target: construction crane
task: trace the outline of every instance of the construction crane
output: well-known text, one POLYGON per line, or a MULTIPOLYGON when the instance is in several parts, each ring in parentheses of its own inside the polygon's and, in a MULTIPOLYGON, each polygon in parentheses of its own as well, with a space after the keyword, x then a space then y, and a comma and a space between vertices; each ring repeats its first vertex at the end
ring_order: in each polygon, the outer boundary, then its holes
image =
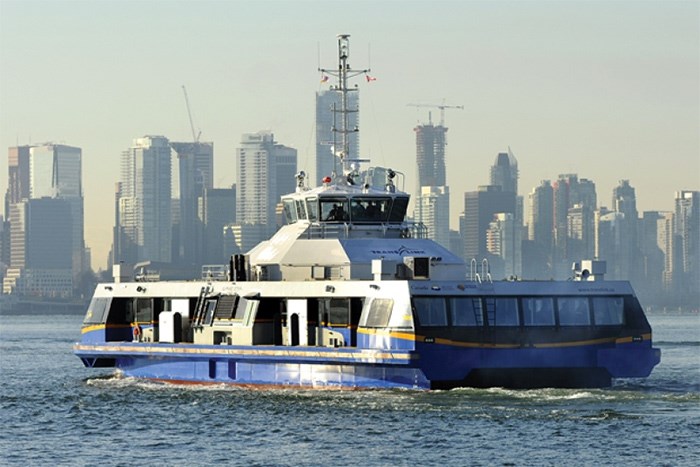
POLYGON ((190 124, 194 143, 198 145, 201 132, 200 130, 199 133, 195 133, 195 128, 193 123, 188 96, 185 85, 182 85, 187 110, 190 124))
MULTIPOLYGON (((443 104, 420 104, 410 103, 406 105, 419 108, 421 107, 426 108, 424 107, 431 108, 436 108, 440 109, 441 114, 440 121, 440 126, 444 127, 445 115, 445 109, 464 109, 463 105, 458 106, 446 105, 443 101, 443 104)), ((429 112, 429 120, 432 125, 431 115, 429 112)))

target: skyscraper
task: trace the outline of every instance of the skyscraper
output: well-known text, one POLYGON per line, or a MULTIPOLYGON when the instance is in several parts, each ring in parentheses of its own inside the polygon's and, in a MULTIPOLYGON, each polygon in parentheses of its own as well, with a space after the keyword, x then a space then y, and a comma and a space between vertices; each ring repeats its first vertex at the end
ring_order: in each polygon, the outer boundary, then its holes
POLYGON ((48 264, 50 270, 56 263, 51 260, 65 254, 70 258, 68 265, 61 263, 62 273, 74 279, 85 269, 84 219, 84 204, 82 192, 82 152, 80 148, 58 144, 47 143, 43 144, 10 148, 8 156, 8 186, 5 209, 11 224, 14 218, 14 226, 9 226, 10 239, 4 242, 10 250, 4 259, 9 261, 9 265, 16 269, 13 274, 17 277, 46 277, 35 271, 48 264), (57 244, 68 238, 70 243, 59 252, 55 249, 45 249, 42 241, 29 241, 28 239, 42 238, 43 233, 35 229, 55 233, 56 237, 52 244, 57 244), (55 220, 55 228, 49 223, 40 223, 41 216, 55 220), (59 221, 54 215, 57 211, 64 214, 59 221), (29 257, 40 257, 41 261, 28 261, 29 257), (61 228, 66 224, 71 232, 65 233, 61 228), (55 206, 55 212, 44 206, 55 206), (62 207, 67 207, 68 211, 64 212, 62 207), (48 200, 62 200, 54 202, 48 200), (46 200, 41 202, 33 200, 46 200))
MULTIPOLYGON (((560 279, 567 278, 570 274, 571 262, 583 259, 573 256, 577 253, 571 250, 569 227, 569 210, 577 204, 580 208, 580 215, 589 218, 581 221, 581 225, 591 225, 593 213, 596 209, 597 201, 595 185, 592 181, 585 179, 578 179, 577 174, 561 174, 553 185, 553 254, 552 260, 554 277, 560 279)), ((586 243, 594 243, 587 240, 582 240, 586 243)), ((587 233, 583 230, 582 234, 587 233)))
MULTIPOLYGON (((338 131, 341 127, 341 94, 333 85, 330 89, 316 93, 316 156, 314 185, 318 185, 323 177, 329 176, 334 172, 340 173, 341 169, 337 151, 342 151, 341 136, 338 131)), ((359 128, 359 91, 354 88, 352 93, 348 94, 348 126, 352 129, 359 128)), ((359 131, 348 132, 350 158, 359 159, 359 131)))
POLYGON ((464 196, 465 215, 464 224, 465 257, 467 261, 474 259, 479 261, 490 256, 486 241, 486 232, 496 213, 514 213, 516 208, 515 193, 502 191, 500 186, 490 186, 479 186, 477 191, 466 192, 464 196))
POLYGON ((224 250, 224 226, 228 224, 232 224, 236 222, 236 186, 234 185, 230 188, 213 188, 204 190, 204 196, 200 199, 199 212, 199 216, 204 226, 203 257, 202 264, 217 264, 226 263, 229 255, 234 252, 224 250))
POLYGON ((119 229, 115 229, 115 235, 122 235, 126 238, 115 239, 115 245, 131 245, 133 248, 121 248, 121 254, 112 258, 115 263, 122 261, 133 264, 144 261, 171 263, 172 231, 171 190, 171 149, 167 138, 160 136, 146 136, 134 140, 132 147, 122 153, 121 164, 121 179, 117 196, 119 229))
POLYGON ((420 193, 420 187, 425 186, 442 186, 446 185, 445 151, 447 129, 442 125, 433 126, 432 121, 427 124, 418 125, 414 129, 416 136, 417 176, 417 189, 420 193))
POLYGON ((636 282, 641 279, 642 266, 639 264, 640 254, 638 242, 637 226, 639 222, 639 218, 636 206, 636 200, 635 189, 630 185, 628 180, 620 180, 618 186, 613 189, 612 202, 612 209, 625 215, 621 226, 623 230, 622 235, 626 240, 620 253, 620 265, 621 271, 625 278, 636 282))
POLYGON ((542 180, 540 185, 532 189, 528 196, 529 200, 528 241, 523 253, 527 260, 523 259, 523 275, 528 278, 539 279, 552 278, 553 225, 553 189, 550 180, 542 180))
POLYGON ((514 214, 510 213, 495 213, 486 233, 487 249, 491 255, 491 271, 493 276, 497 278, 517 276, 521 276, 522 272, 521 263, 522 259, 521 234, 522 230, 516 223, 514 214))
POLYGON ((274 142, 274 135, 269 132, 261 132, 254 134, 246 134, 242 136, 241 146, 238 150, 237 169, 236 221, 240 224, 253 224, 266 226, 260 232, 264 232, 262 240, 273 234, 277 228, 275 217, 275 211, 282 195, 295 191, 295 175, 297 168, 297 150, 274 142))
POLYGON ((518 193, 518 166, 516 158, 510 150, 506 153, 499 153, 496 158, 494 164, 491 168, 490 175, 491 185, 501 186, 503 192, 509 192, 518 193))
POLYGON ((213 188, 213 142, 171 142, 171 146, 177 155, 179 166, 179 210, 180 218, 179 241, 177 247, 178 255, 173 260, 188 266, 200 266, 202 261, 204 244, 203 225, 197 213, 199 201, 203 196, 205 191, 213 188))
POLYGON ((693 191, 683 190, 675 193, 675 216, 674 229, 680 243, 679 248, 682 263, 683 279, 682 288, 689 294, 688 298, 695 303, 700 302, 700 191, 693 191))

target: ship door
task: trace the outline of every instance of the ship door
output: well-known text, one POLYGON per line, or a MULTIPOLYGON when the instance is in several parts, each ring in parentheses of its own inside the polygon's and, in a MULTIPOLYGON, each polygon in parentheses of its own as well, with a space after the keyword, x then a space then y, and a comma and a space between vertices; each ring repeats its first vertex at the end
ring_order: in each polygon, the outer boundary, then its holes
POLYGON ((287 333, 288 331, 287 341, 291 346, 302 345, 308 345, 308 317, 307 300, 303 299, 291 299, 287 301, 288 320, 287 333))

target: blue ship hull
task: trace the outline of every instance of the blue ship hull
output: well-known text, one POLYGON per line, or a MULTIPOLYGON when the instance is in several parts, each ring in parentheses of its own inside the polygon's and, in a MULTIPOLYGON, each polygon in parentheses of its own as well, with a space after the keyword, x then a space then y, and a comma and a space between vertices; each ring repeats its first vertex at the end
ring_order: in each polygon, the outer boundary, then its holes
POLYGON ((338 348, 259 346, 254 348, 243 346, 214 346, 136 343, 76 344, 75 351, 87 367, 117 367, 125 376, 177 383, 228 384, 247 386, 264 386, 361 389, 374 388, 438 389, 464 386, 547 387, 601 387, 610 385, 612 377, 647 377, 660 359, 660 351, 651 347, 649 339, 638 342, 613 342, 539 348, 462 348, 450 345, 416 343, 416 350, 378 350, 338 348))

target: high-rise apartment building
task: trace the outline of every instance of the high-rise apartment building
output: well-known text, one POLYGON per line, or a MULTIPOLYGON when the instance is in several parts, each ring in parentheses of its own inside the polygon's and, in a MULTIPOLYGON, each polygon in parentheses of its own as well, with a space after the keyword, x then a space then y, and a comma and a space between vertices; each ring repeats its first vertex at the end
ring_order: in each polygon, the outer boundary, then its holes
POLYGON ((294 175, 297 169, 297 150, 274 142, 274 135, 269 132, 260 132, 255 134, 244 134, 238 151, 237 170, 236 219, 238 224, 253 224, 266 226, 260 230, 264 234, 258 241, 266 239, 276 231, 278 226, 275 218, 276 207, 282 195, 294 192, 296 181, 294 175))
POLYGON ((700 191, 693 191, 683 190, 675 193, 675 216, 674 227, 679 243, 679 253, 681 257, 682 276, 681 287, 689 294, 688 298, 696 303, 700 302, 700 191))
MULTIPOLYGON (((334 86, 330 89, 316 93, 316 151, 315 176, 313 185, 320 185, 322 178, 335 172, 339 174, 341 170, 339 153, 342 149, 342 136, 339 131, 342 127, 341 94, 334 86)), ((359 127, 359 92, 356 88, 347 95, 348 103, 348 130, 353 130, 359 127)), ((359 132, 355 131, 347 132, 350 159, 359 159, 359 132)))
POLYGON ((675 229, 675 214, 672 212, 660 212, 657 222, 657 245, 662 252, 664 257, 664 265, 662 273, 662 284, 664 291, 671 295, 675 294, 680 290, 679 281, 682 271, 682 259, 681 250, 678 245, 678 241, 674 231, 675 229))
POLYGON ((446 248, 450 249, 449 210, 449 187, 445 186, 422 186, 420 195, 417 199, 414 215, 415 221, 423 223, 427 227, 428 233, 428 237, 446 248))
POLYGON ((170 142, 171 146, 177 156, 179 173, 179 220, 178 244, 176 246, 177 256, 173 257, 173 262, 178 262, 185 266, 193 266, 198 270, 203 258, 204 240, 204 226, 198 215, 198 205, 206 190, 213 188, 213 142, 170 142))
POLYGON ((114 240, 115 245, 113 259, 114 263, 123 262, 131 264, 146 261, 170 263, 172 258, 172 241, 171 148, 167 138, 160 136, 146 136, 134 140, 132 147, 122 153, 121 162, 121 180, 118 186, 117 201, 117 219, 118 227, 115 231, 115 235, 121 237, 114 240))

